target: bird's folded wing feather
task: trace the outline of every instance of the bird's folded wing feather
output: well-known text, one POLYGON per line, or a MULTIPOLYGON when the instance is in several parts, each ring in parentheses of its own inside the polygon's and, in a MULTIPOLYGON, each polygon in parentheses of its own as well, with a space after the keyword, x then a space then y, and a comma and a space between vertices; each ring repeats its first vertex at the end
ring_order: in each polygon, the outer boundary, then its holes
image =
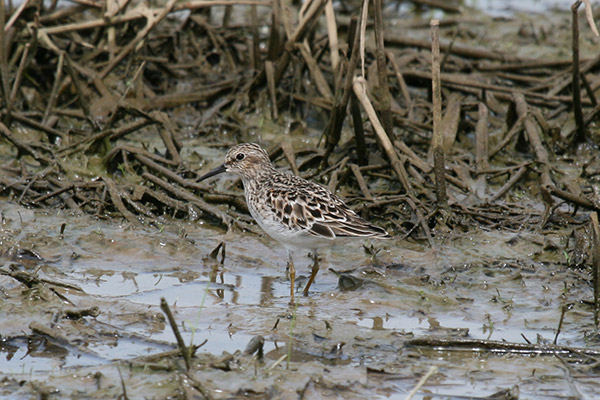
POLYGON ((343 203, 343 201, 319 185, 314 184, 310 189, 310 193, 303 193, 303 191, 275 190, 271 191, 268 201, 272 211, 281 222, 292 230, 303 230, 312 235, 326 239, 334 239, 338 237, 387 237, 387 232, 363 219, 343 203))

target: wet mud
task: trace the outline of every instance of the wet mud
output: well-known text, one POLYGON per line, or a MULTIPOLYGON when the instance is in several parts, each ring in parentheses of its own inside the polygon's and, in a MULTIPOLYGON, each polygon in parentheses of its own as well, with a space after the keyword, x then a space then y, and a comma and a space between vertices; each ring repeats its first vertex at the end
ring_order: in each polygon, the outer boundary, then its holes
MULTIPOLYGON (((0 54, 0 70, 9 72, 14 91, 2 82, 0 134, 0 397, 10 399, 189 399, 365 399, 503 399, 599 398, 599 283, 598 194, 597 67, 598 42, 580 17, 583 98, 573 98, 571 22, 569 7, 532 14, 473 9, 448 2, 414 2, 374 7, 385 14, 386 76, 393 77, 392 104, 387 105, 377 69, 376 17, 369 18, 365 78, 369 94, 366 99, 341 90, 349 75, 329 64, 326 23, 304 25, 293 19, 294 40, 280 42, 270 26, 280 24, 282 38, 291 21, 281 22, 275 3, 258 1, 230 6, 170 2, 141 12, 125 8, 107 17, 93 4, 79 4, 68 11, 21 9, 22 19, 3 19, 9 57, 0 54), (298 252, 296 304, 290 304, 285 249, 262 233, 248 214, 239 180, 226 176, 199 184, 195 178, 221 162, 229 146, 244 141, 264 143, 278 167, 328 186, 365 217, 392 232, 392 239, 348 242, 321 252, 321 270, 307 297, 301 290, 309 275, 311 258, 298 252), (434 165, 429 18, 441 18, 445 167, 434 165), (388 139, 360 109, 372 100, 383 125, 392 124, 388 139), (445 202, 439 195, 438 171, 448 180, 445 202), (333 122, 346 96, 341 123, 333 122), (95 30, 85 25, 92 16, 95 30)), ((336 3, 344 68, 352 62, 352 34, 360 4, 336 3)))
MULTIPOLYGON (((430 367, 437 367, 422 396, 479 396, 503 390, 516 391, 525 398, 570 396, 574 391, 594 397, 597 389, 592 371, 581 373, 588 358, 595 358, 596 338, 591 303, 592 291, 584 272, 566 267, 560 260, 544 259, 546 245, 534 235, 476 231, 439 241, 435 250, 397 239, 372 243, 377 255, 357 243, 338 246, 323 253, 322 270, 309 297, 298 296, 297 306, 290 306, 285 269, 285 251, 270 239, 242 234, 227 238, 225 232, 193 223, 166 222, 160 231, 60 212, 34 211, 6 203, 2 228, 3 255, 1 320, 3 368, 2 395, 27 399, 33 392, 57 397, 104 398, 128 394, 129 398, 183 396, 199 384, 214 398, 245 397, 312 397, 379 398, 403 398, 430 367), (187 345, 197 345, 192 370, 187 373, 159 304, 162 296, 168 301, 187 345), (500 348, 500 343, 530 343, 531 349, 500 348), (258 335, 262 338, 255 354, 245 353, 246 348, 258 335), (220 242, 225 243, 225 256, 209 257, 220 242), (561 309, 568 308, 561 324, 561 309)), ((309 276, 309 257, 297 262, 300 275, 309 276)))

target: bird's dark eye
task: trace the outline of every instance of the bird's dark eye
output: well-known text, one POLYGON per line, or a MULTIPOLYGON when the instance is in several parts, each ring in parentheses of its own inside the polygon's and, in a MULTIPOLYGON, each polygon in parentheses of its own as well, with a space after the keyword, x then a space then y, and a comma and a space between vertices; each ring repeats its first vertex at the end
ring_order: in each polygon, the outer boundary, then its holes
POLYGON ((238 153, 236 156, 236 159, 239 161, 243 160, 245 157, 246 156, 242 153, 238 153))

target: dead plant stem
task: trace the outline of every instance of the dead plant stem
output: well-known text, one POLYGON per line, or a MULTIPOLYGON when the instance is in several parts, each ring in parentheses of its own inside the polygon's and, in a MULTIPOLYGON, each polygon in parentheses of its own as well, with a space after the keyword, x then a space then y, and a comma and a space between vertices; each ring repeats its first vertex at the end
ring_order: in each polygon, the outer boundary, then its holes
POLYGON ((437 204, 439 208, 448 209, 446 187, 444 150, 444 140, 442 130, 442 107, 441 92, 440 69, 439 26, 439 21, 435 19, 431 21, 432 45, 432 84, 433 118, 433 134, 432 141, 434 164, 434 171, 436 188, 437 204))

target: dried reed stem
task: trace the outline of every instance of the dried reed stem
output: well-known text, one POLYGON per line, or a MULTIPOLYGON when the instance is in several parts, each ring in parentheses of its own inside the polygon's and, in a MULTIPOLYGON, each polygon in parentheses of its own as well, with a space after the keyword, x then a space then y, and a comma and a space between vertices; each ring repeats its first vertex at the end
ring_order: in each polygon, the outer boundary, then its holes
POLYGON ((406 193, 412 195, 413 190, 406 171, 401 161, 398 157, 393 145, 378 118, 375 110, 366 93, 366 82, 364 78, 355 76, 353 86, 354 92, 367 114, 375 132, 390 161, 392 168, 398 177, 406 193))
POLYGON ((376 52, 376 57, 378 76, 380 110, 379 113, 382 124, 388 136, 394 138, 391 111, 391 98, 388 81, 388 75, 384 44, 384 39, 383 4, 383 0, 374 0, 374 9, 376 52))
POLYGON ((329 43, 331 58, 332 71, 334 75, 338 72, 339 65, 340 61, 339 52, 339 42, 337 32, 337 27, 333 5, 333 0, 328 0, 325 9, 326 18, 327 24, 327 28, 329 43))
POLYGON ((443 148, 444 140, 442 133, 442 110, 440 68, 439 28, 439 21, 434 19, 430 23, 432 35, 432 80, 433 114, 433 135, 432 142, 434 161, 434 172, 435 178, 437 203, 438 207, 446 209, 448 206, 446 188, 445 167, 444 152, 443 148))
POLYGON ((579 43, 578 9, 581 4, 581 0, 577 0, 571 7, 572 15, 572 58, 573 62, 572 75, 572 82, 573 110, 577 129, 576 130, 576 134, 573 139, 573 143, 575 144, 583 142, 586 138, 585 131, 585 127, 581 101, 580 76, 579 43))
POLYGON ((166 316, 176 339, 181 354, 184 359, 186 365, 186 369, 189 371, 191 367, 191 363, 190 350, 185 344, 179 330, 173 315, 167 302, 165 298, 161 297, 160 301, 160 305, 161 309, 166 316))

